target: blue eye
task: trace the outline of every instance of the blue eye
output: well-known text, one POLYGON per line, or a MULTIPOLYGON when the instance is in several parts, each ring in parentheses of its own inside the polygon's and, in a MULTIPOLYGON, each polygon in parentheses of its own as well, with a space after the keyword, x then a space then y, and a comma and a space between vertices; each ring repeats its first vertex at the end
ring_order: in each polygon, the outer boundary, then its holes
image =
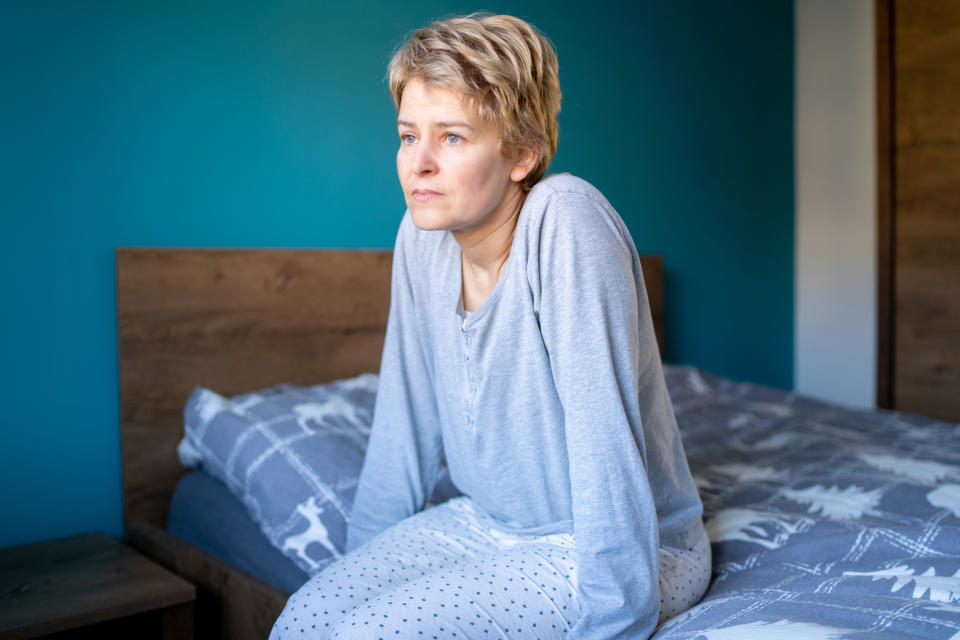
POLYGON ((460 142, 461 140, 460 136, 456 134, 450 133, 446 135, 446 140, 452 144, 456 144, 460 142))
POLYGON ((415 141, 415 137, 411 134, 405 134, 400 136, 401 142, 404 144, 411 144, 415 141))

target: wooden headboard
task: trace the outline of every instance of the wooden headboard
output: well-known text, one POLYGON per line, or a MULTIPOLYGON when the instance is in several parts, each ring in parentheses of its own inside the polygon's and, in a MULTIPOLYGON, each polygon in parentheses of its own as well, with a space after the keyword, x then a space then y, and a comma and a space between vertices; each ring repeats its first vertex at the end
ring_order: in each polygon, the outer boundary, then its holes
MULTIPOLYGON (((185 473, 177 459, 176 446, 183 434, 182 409, 193 387, 201 385, 228 396, 280 383, 315 384, 378 370, 389 304, 391 251, 269 250, 117 248, 116 253, 119 370, 125 526, 144 521, 165 528, 168 506, 178 479, 185 473)), ((663 264, 661 256, 642 256, 642 265, 661 354, 663 350, 663 264)))

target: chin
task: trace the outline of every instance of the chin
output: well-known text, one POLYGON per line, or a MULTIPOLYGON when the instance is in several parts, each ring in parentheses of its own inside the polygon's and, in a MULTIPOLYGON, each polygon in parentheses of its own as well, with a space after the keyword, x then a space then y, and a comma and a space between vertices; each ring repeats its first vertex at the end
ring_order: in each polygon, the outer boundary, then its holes
POLYGON ((423 210, 418 207, 416 208, 410 208, 412 220, 416 227, 422 230, 446 230, 451 228, 452 224, 448 217, 442 213, 435 211, 427 210, 423 210))

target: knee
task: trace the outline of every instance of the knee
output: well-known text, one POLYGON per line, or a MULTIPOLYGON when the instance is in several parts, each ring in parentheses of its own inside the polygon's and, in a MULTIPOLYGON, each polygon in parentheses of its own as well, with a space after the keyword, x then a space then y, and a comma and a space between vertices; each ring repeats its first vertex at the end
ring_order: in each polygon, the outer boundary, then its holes
POLYGON ((381 621, 376 614, 369 611, 369 607, 359 607, 330 627, 330 640, 366 640, 376 637, 378 631, 382 637, 386 630, 386 626, 389 622, 389 617, 381 621))
POLYGON ((408 638, 418 636, 419 623, 407 608, 394 594, 387 593, 378 598, 374 599, 355 609, 332 626, 329 636, 330 640, 373 640, 379 638, 408 638))

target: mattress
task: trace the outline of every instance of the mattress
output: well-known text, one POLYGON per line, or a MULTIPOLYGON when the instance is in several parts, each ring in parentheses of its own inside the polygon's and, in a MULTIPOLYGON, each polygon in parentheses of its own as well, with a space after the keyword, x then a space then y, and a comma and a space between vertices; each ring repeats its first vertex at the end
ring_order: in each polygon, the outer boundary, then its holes
MULTIPOLYGON (((714 571, 710 589, 700 604, 660 627, 657 640, 751 638, 960 638, 960 425, 897 412, 854 410, 765 386, 735 382, 692 367, 666 366, 664 371, 692 471, 704 503, 704 515, 714 554, 714 571)), ((183 477, 170 509, 170 531, 268 583, 292 594, 308 577, 271 545, 248 516, 244 507, 226 488, 199 471, 183 477)))
POLYGON ((249 515, 245 506, 220 481, 201 471, 191 471, 182 477, 178 483, 169 509, 167 530, 229 564, 287 593, 292 593, 309 578, 297 565, 272 545, 249 515))

